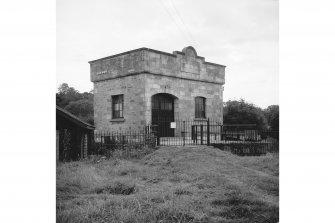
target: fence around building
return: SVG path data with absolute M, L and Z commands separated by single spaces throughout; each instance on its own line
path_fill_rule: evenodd
M 203 145 L 212 145 L 221 149 L 230 151 L 239 155 L 255 155 L 264 154 L 268 152 L 279 153 L 279 131 L 267 130 L 258 130 L 254 124 L 245 124 L 235 125 L 225 124 L 219 121 L 207 119 L 199 120 L 177 120 L 173 122 L 161 120 L 154 123 L 150 123 L 144 127 L 142 131 L 128 131 L 102 132 L 96 133 L 94 137 L 95 141 L 95 153 L 101 153 L 101 151 L 127 150 L 129 147 L 136 150 L 144 147 L 167 146 Z
M 127 154 L 127 157 L 131 152 L 135 156 L 142 152 L 146 149 L 151 148 L 155 148 L 157 144 L 157 138 L 151 130 L 149 126 L 145 126 L 142 131 L 119 131 L 107 132 L 109 131 L 101 132 L 96 132 L 94 135 L 94 140 L 95 142 L 92 150 L 92 154 L 97 154 L 101 155 L 112 156 L 113 153 L 118 152 L 123 152 Z

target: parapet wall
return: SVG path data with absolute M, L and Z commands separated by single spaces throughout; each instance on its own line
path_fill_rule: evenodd
M 176 51 L 172 54 L 146 48 L 142 48 L 103 58 L 89 62 L 91 66 L 91 81 L 95 82 L 127 76 L 145 73 L 167 76 L 185 79 L 195 80 L 219 84 L 223 85 L 225 81 L 225 66 L 217 64 L 206 62 L 204 57 L 199 57 L 193 47 L 185 47 L 182 52 Z

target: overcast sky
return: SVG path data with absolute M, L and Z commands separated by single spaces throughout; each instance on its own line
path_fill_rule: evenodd
M 171 53 L 176 50 L 180 51 L 185 47 L 191 45 L 195 48 L 199 56 L 204 56 L 206 61 L 226 65 L 226 83 L 224 87 L 223 100 L 236 99 L 242 98 L 263 108 L 273 104 L 279 104 L 278 56 L 279 24 L 278 1 L 274 0 L 57 0 L 57 87 L 62 83 L 67 83 L 82 92 L 93 90 L 93 85 L 90 81 L 89 66 L 88 61 L 142 47 L 146 47 Z

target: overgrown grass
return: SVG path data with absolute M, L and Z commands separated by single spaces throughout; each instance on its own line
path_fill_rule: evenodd
M 57 168 L 57 222 L 178 222 L 279 222 L 279 206 L 278 155 L 269 155 L 257 157 L 241 157 L 210 147 L 203 147 L 163 147 L 139 160 L 133 160 L 111 159 L 98 162 L 94 160 L 59 164 Z

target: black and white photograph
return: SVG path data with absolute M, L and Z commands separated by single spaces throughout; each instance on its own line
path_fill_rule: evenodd
M 279 28 L 278 1 L 263 0 L 211 1 L 169 0 L 125 1 L 57 0 L 57 37 L 56 154 L 56 216 L 57 222 L 244 222 L 279 222 L 279 113 L 278 52 Z
M 306 0 L 74 0 L 15 0 L 2 2 L 0 9 L 0 61 L 1 65 L 0 110 L 1 149 L 0 222 L 65 223 L 226 223 L 333 222 L 335 187 L 334 95 L 335 83 L 333 63 L 335 52 L 335 24 L 334 3 L 330 0 L 311 1 Z

